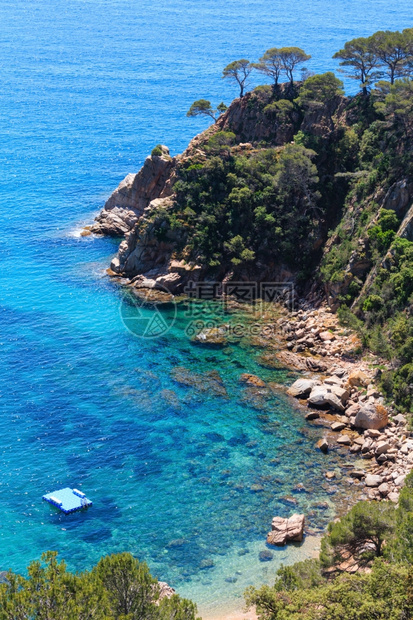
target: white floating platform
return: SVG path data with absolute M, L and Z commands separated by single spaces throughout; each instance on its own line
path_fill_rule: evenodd
M 55 506 L 63 512 L 67 514 L 86 508 L 92 505 L 92 501 L 88 499 L 84 493 L 76 489 L 72 489 L 68 487 L 43 495 L 42 499 Z

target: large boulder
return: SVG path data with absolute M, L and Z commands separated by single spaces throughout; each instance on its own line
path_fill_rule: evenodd
M 387 410 L 383 405 L 372 403 L 368 403 L 360 406 L 360 408 L 356 415 L 354 424 L 356 428 L 380 430 L 388 425 L 388 414 Z
M 317 407 L 324 407 L 328 406 L 333 408 L 339 411 L 344 411 L 345 408 L 340 398 L 333 393 L 332 388 L 333 386 L 320 385 L 314 387 L 311 392 L 308 400 L 308 404 Z
M 345 405 L 349 399 L 350 395 L 349 391 L 346 389 L 340 386 L 336 385 L 332 384 L 334 385 L 329 385 L 329 389 L 333 394 L 339 398 L 343 405 Z
M 373 474 L 368 474 L 365 479 L 365 485 L 368 487 L 378 487 L 383 483 L 383 479 L 382 476 Z
M 287 391 L 287 394 L 299 398 L 305 397 L 310 394 L 311 390 L 319 383 L 315 380 L 301 378 L 294 382 Z
M 384 199 L 383 208 L 394 210 L 399 217 L 402 217 L 405 213 L 407 208 L 411 202 L 413 194 L 413 184 L 408 179 L 404 179 L 393 184 L 389 189 Z
M 303 539 L 305 520 L 305 515 L 293 514 L 290 518 L 274 517 L 272 523 L 272 529 L 267 536 L 267 543 L 276 546 L 283 546 L 288 542 L 301 542 Z

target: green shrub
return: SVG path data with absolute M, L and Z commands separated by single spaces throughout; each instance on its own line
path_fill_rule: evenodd
M 151 152 L 151 155 L 154 156 L 162 156 L 163 154 L 162 145 L 159 144 L 153 148 Z

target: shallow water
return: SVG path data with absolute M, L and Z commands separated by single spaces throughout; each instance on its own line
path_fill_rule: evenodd
M 410 2 L 359 1 L 273 2 L 198 2 L 61 0 L 11 3 L 0 0 L 0 48 L 2 88 L 0 92 L 0 199 L 1 203 L 0 338 L 1 391 L 0 442 L 0 568 L 21 571 L 45 549 L 58 549 L 72 570 L 91 567 L 103 553 L 129 550 L 148 563 L 153 572 L 199 603 L 203 612 L 240 605 L 244 586 L 273 580 L 277 565 L 314 552 L 310 537 L 305 548 L 273 549 L 274 560 L 264 564 L 258 560 L 272 516 L 302 509 L 309 515 L 311 528 L 322 528 L 331 516 L 337 485 L 325 482 L 323 473 L 349 460 L 345 453 L 325 457 L 313 449 L 321 430 L 304 423 L 303 414 L 280 392 L 253 393 L 238 382 L 241 372 L 254 372 L 267 381 L 287 383 L 294 379 L 287 371 L 265 369 L 256 363 L 261 351 L 241 343 L 217 351 L 193 345 L 184 332 L 189 319 L 181 306 L 174 326 L 162 339 L 137 339 L 126 330 L 119 311 L 122 295 L 103 273 L 118 244 L 113 240 L 78 237 L 79 226 L 90 221 L 107 196 L 128 171 L 136 171 L 151 148 L 160 141 L 169 145 L 173 154 L 182 151 L 193 134 L 205 127 L 204 122 L 185 119 L 185 112 L 195 98 L 230 101 L 237 92 L 218 77 L 223 66 L 241 55 L 254 59 L 273 45 L 299 44 L 313 55 L 311 70 L 333 69 L 332 55 L 349 37 L 365 35 L 379 28 L 410 27 Z M 40 500 L 43 493 L 67 485 L 81 487 L 95 503 L 87 513 L 64 517 Z M 213 369 L 219 372 L 228 396 L 207 374 Z M 181 384 L 189 375 L 176 367 L 188 368 L 191 386 Z M 309 493 L 294 489 L 302 481 Z

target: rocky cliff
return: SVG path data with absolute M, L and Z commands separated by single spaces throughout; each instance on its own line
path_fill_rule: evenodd
M 169 150 L 164 145 L 162 156 L 149 156 L 140 172 L 128 175 L 110 197 L 91 228 L 92 233 L 123 237 L 118 253 L 110 265 L 112 272 L 133 279 L 137 285 L 151 287 L 166 286 L 174 293 L 181 291 L 187 280 L 195 280 L 209 272 L 204 257 L 182 250 L 187 240 L 187 228 L 185 224 L 170 226 L 165 215 L 176 209 L 176 196 L 174 186 L 182 171 L 193 165 L 200 168 L 215 157 L 228 158 L 229 153 L 209 146 L 215 137 L 230 136 L 230 156 L 251 157 L 265 149 L 279 149 L 293 141 L 295 135 L 312 127 L 314 139 L 329 140 L 346 122 L 346 97 L 336 97 L 325 105 L 301 109 L 292 103 L 292 98 L 297 96 L 297 87 L 285 85 L 276 97 L 271 87 L 261 87 L 254 92 L 234 101 L 217 123 L 193 139 L 184 153 L 173 158 L 169 157 Z M 294 280 L 294 269 L 281 257 L 265 263 L 259 260 L 234 269 L 232 264 L 222 264 L 220 270 L 215 270 L 214 277 L 221 280 L 235 278 Z M 320 249 L 326 236 L 325 218 L 321 219 L 312 243 Z
M 166 286 L 174 293 L 180 292 L 187 281 L 207 277 L 219 280 L 287 280 L 295 282 L 313 301 L 326 295 L 334 310 L 344 301 L 356 307 L 369 292 L 378 272 L 389 265 L 393 250 L 382 238 L 394 239 L 388 231 L 380 229 L 383 210 L 394 212 L 397 222 L 393 227 L 394 237 L 413 239 L 413 183 L 409 169 L 404 163 L 412 140 L 409 132 L 394 143 L 399 125 L 392 131 L 395 121 L 376 114 L 374 98 L 348 98 L 338 94 L 308 101 L 300 99 L 300 85 L 282 85 L 276 93 L 270 86 L 261 86 L 232 103 L 216 124 L 194 138 L 182 155 L 171 158 L 167 147 L 162 147 L 162 154 L 149 156 L 138 174 L 129 174 L 110 197 L 90 230 L 94 233 L 124 237 L 111 264 L 111 272 L 133 279 L 137 286 L 159 287 Z M 388 169 L 376 171 L 381 157 Z M 392 158 L 396 164 L 391 168 L 387 162 Z
M 137 173 L 129 173 L 109 198 L 90 229 L 92 233 L 120 237 L 132 230 L 142 216 L 145 210 L 150 204 L 152 200 L 170 195 L 172 191 L 170 183 L 171 173 L 176 163 L 175 159 L 170 157 L 169 150 L 166 146 L 162 146 L 162 155 L 154 155 L 147 157 L 141 170 Z

